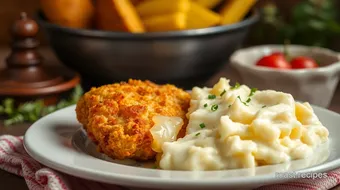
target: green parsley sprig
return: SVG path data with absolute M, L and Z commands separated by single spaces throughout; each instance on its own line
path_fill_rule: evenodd
M 44 106 L 43 100 L 38 100 L 24 103 L 19 105 L 20 106 L 15 106 L 15 102 L 14 99 L 10 98 L 5 99 L 0 106 L 0 115 L 4 115 L 7 119 L 4 121 L 4 125 L 7 126 L 19 123 L 28 122 L 33 122 L 46 115 L 60 109 L 77 103 L 80 98 L 83 94 L 83 90 L 79 84 L 74 89 L 69 99 L 64 99 L 60 101 L 55 105 L 48 106 Z

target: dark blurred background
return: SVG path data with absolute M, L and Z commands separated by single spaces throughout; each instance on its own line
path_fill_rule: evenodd
M 295 29 L 296 25 L 302 25 L 299 29 L 299 34 L 295 34 L 295 38 L 290 36 L 289 38 L 295 43 L 324 46 L 329 48 L 338 50 L 340 46 L 338 45 L 337 35 L 334 35 L 334 30 L 340 34 L 340 27 L 328 23 L 333 21 L 333 12 L 337 13 L 340 7 L 340 2 L 335 0 L 332 1 L 338 5 L 334 6 L 332 5 L 321 10 L 321 13 L 314 13 L 313 10 L 309 10 L 308 6 L 297 8 L 295 5 L 299 4 L 303 0 L 258 0 L 257 7 L 262 7 L 269 3 L 275 3 L 279 12 L 280 13 L 275 13 L 275 10 L 269 8 L 266 13 L 268 18 L 264 21 L 271 23 L 269 27 L 268 24 L 260 23 L 251 31 L 247 44 L 251 45 L 269 43 L 283 43 L 284 35 L 291 35 L 291 28 Z M 39 0 L 1 0 L 0 7 L 0 23 L 2 24 L 0 28 L 0 46 L 8 45 L 10 39 L 9 28 L 11 24 L 18 16 L 21 11 L 26 11 L 31 17 L 39 7 Z M 284 18 L 290 26 L 295 24 L 295 26 L 286 27 L 285 25 L 279 25 L 280 21 L 276 20 L 277 18 L 272 18 L 273 14 L 278 14 L 275 16 Z M 318 20 L 314 20 L 309 16 L 306 22 L 305 18 L 307 14 L 315 14 L 320 15 Z M 315 1 L 324 4 L 333 0 L 314 0 Z M 42 34 L 40 34 L 39 38 L 43 44 L 47 44 Z M 311 36 L 304 35 L 304 32 L 308 32 Z M 327 30 L 333 30 L 331 35 Z M 313 35 L 313 41 L 309 38 Z M 322 22 L 319 21 L 321 17 Z M 314 32 L 310 30 L 316 30 Z

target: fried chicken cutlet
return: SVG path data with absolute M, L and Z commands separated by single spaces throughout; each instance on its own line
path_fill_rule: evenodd
M 186 114 L 190 103 L 190 94 L 172 85 L 158 85 L 149 81 L 131 80 L 124 82 L 102 86 L 97 88 L 93 88 L 88 92 L 84 94 L 77 104 L 76 111 L 78 120 L 83 126 L 91 140 L 96 143 L 99 150 L 113 159 L 123 159 L 146 160 L 154 159 L 156 154 L 151 147 L 153 140 L 150 130 L 154 124 L 152 120 L 153 116 L 159 115 L 166 116 L 173 116 L 182 117 L 184 124 L 180 133 L 184 135 L 187 122 Z

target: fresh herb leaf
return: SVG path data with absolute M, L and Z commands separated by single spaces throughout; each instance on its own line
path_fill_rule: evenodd
M 69 102 L 65 100 L 61 100 L 56 106 L 56 108 L 57 110 L 68 106 L 74 101 Z
M 206 127 L 204 123 L 202 123 L 198 126 L 200 126 L 201 129 L 202 127 L 202 129 Z
M 80 85 L 77 85 L 74 89 L 71 96 L 71 105 L 77 103 L 80 97 L 82 96 L 84 92 Z
M 8 115 L 12 115 L 14 111 L 14 100 L 10 98 L 6 99 L 3 101 L 4 110 L 4 113 Z
M 212 105 L 211 109 L 212 111 L 216 111 L 218 109 L 218 105 L 214 104 L 215 105 Z
M 242 103 L 247 106 L 248 106 L 247 102 L 242 101 L 241 97 L 239 96 L 237 97 L 241 102 Z
M 34 112 L 38 117 L 40 113 L 41 114 L 44 107 L 44 102 L 41 100 L 37 100 L 36 102 L 36 106 L 34 110 Z
M 249 103 L 251 100 L 251 98 L 248 98 L 246 102 L 247 103 Z
M 225 88 L 222 93 L 221 92 L 220 96 L 223 96 L 226 92 Z
M 0 115 L 4 114 L 4 106 L 0 105 Z
M 206 104 L 204 104 L 205 109 L 208 105 L 207 102 Z
M 333 48 L 334 38 L 340 34 L 340 24 L 338 20 L 339 15 L 337 9 L 337 5 L 338 1 L 334 0 L 303 0 L 294 5 L 291 10 L 289 15 L 283 16 L 276 5 L 272 3 L 264 6 L 261 12 L 262 13 L 261 17 L 262 19 L 254 31 L 252 37 L 255 41 L 254 43 L 264 42 L 267 43 L 281 43 L 286 39 L 290 39 L 293 44 L 297 44 L 309 46 L 318 46 L 330 48 Z M 289 22 L 284 17 L 289 16 Z
M 229 105 L 228 108 L 229 108 L 233 105 Z
M 53 112 L 57 110 L 68 106 L 74 104 L 79 100 L 83 93 L 83 91 L 80 85 L 79 85 L 74 88 L 74 89 L 69 99 L 65 99 L 60 101 L 57 105 L 53 106 L 46 106 L 45 108 L 43 100 L 38 100 L 24 103 L 17 106 L 15 106 L 15 104 L 14 99 L 8 98 L 4 100 L 0 106 L 0 114 L 3 115 L 7 116 L 7 119 L 3 122 L 6 126 L 24 122 L 28 121 L 29 122 L 33 122 L 37 120 L 41 117 Z
M 31 113 L 28 113 L 26 118 L 24 119 L 31 122 L 37 121 L 35 120 L 38 120 L 38 115 L 37 115 L 33 112 L 29 112 Z
M 23 114 L 18 113 L 16 114 L 10 118 L 4 121 L 4 125 L 7 126 L 12 125 L 16 123 L 21 123 L 25 121 L 25 118 Z
M 267 105 L 263 105 L 262 108 L 265 108 L 266 106 Z
M 57 107 L 53 105 L 45 107 L 44 107 L 42 111 L 42 115 L 46 115 L 53 112 L 57 110 Z
M 199 133 L 198 133 L 194 136 L 199 136 L 201 134 Z
M 216 97 L 216 95 L 208 95 L 208 99 L 215 99 Z
M 235 86 L 231 87 L 231 89 L 237 89 L 241 86 L 240 83 L 236 82 Z
M 26 103 L 25 103 L 19 106 L 18 109 L 19 112 L 24 112 L 28 113 L 33 111 L 35 109 L 36 105 L 34 102 L 28 102 Z

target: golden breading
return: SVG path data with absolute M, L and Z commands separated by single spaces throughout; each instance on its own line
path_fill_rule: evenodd
M 190 102 L 190 94 L 172 85 L 157 85 L 149 81 L 131 80 L 127 82 L 122 82 L 118 84 L 105 85 L 98 88 L 93 88 L 82 97 L 79 101 L 76 108 L 77 118 L 83 125 L 88 134 L 89 138 L 98 145 L 99 150 L 113 159 L 127 159 L 144 160 L 155 159 L 156 153 L 150 148 L 153 140 L 150 130 L 153 126 L 152 117 L 156 115 L 169 116 L 177 116 L 183 118 L 186 127 L 187 121 L 186 115 Z M 182 136 L 186 131 L 184 126 L 181 131 Z

